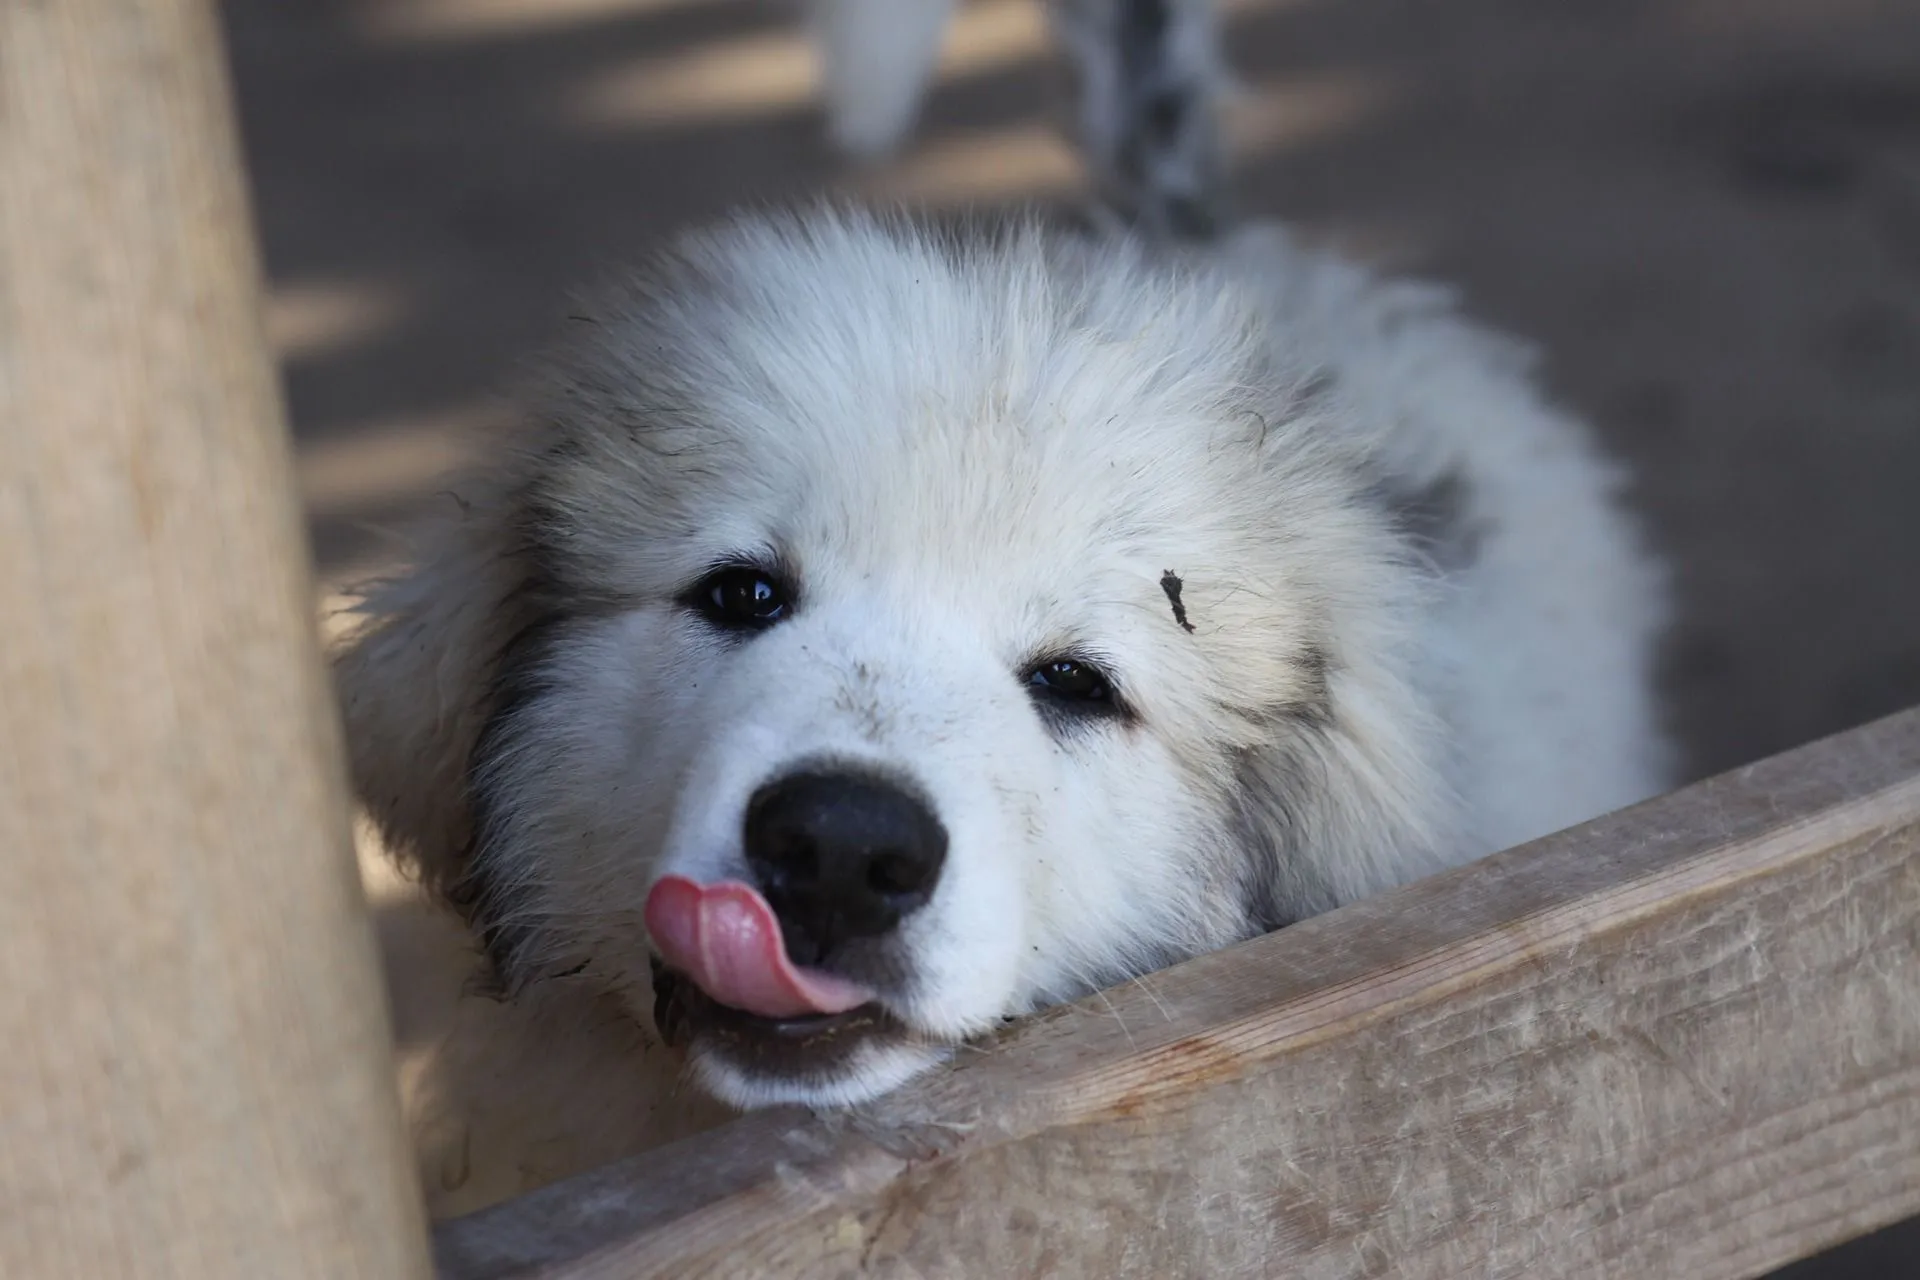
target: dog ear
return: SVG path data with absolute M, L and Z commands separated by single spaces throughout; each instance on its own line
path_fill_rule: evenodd
M 430 889 L 445 897 L 455 891 L 473 837 L 467 779 L 470 756 L 487 719 L 490 690 L 504 647 L 522 626 L 526 573 L 510 491 L 464 491 L 455 500 L 459 512 L 426 534 L 415 567 L 368 587 L 358 610 L 365 618 L 347 637 L 332 663 L 354 789 L 395 856 L 412 865 Z
M 1443 729 L 1409 681 L 1377 668 L 1326 670 L 1324 700 L 1305 711 L 1273 716 L 1271 740 L 1235 754 L 1235 831 L 1247 855 L 1245 889 L 1249 921 L 1261 931 L 1277 928 L 1444 869 L 1452 863 L 1447 851 L 1462 846 L 1461 816 L 1431 747 Z

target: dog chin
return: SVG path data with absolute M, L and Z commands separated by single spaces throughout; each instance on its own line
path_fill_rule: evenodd
M 715 1098 L 742 1111 L 786 1104 L 823 1108 L 850 1106 L 870 1101 L 951 1058 L 953 1048 L 942 1044 L 875 1038 L 854 1045 L 830 1067 L 790 1072 L 743 1062 L 724 1044 L 705 1036 L 695 1036 L 689 1051 L 689 1068 L 696 1083 Z

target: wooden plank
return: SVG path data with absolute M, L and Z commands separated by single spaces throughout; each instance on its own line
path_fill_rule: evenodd
M 767 1113 L 448 1225 L 437 1242 L 443 1274 L 463 1280 L 504 1277 L 947 1275 L 1405 1277 L 1748 1277 L 1920 1210 L 1920 712 L 1907 713 L 1033 1019 L 951 1071 L 850 1115 Z
M 354 873 L 333 717 L 311 618 L 308 569 L 275 375 L 260 333 L 256 267 L 214 16 L 208 0 L 9 0 L 0 6 L 0 684 L 0 841 L 7 873 L 0 909 L 0 1274 L 11 1280 L 149 1276 L 199 1280 L 427 1276 L 426 1233 L 400 1121 L 370 930 Z

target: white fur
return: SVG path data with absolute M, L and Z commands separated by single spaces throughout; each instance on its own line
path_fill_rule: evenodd
M 1385 282 L 1258 227 L 1207 250 L 1151 251 L 1128 239 L 1077 241 L 1027 225 L 955 238 L 900 221 L 821 210 L 799 218 L 747 219 L 688 241 L 670 263 L 596 308 L 515 438 L 461 492 L 463 509 L 410 573 L 371 597 L 369 626 L 339 665 L 357 784 L 389 838 L 445 889 L 473 872 L 468 765 L 529 610 L 560 610 L 508 743 L 476 766 L 497 817 L 479 861 L 494 892 L 489 923 L 520 928 L 521 999 L 536 1004 L 584 989 L 649 1018 L 644 897 L 661 874 L 747 878 L 740 822 L 753 789 L 808 760 L 859 762 L 912 780 L 949 829 L 948 864 L 931 902 L 900 930 L 911 971 L 882 1001 L 925 1045 L 878 1047 L 832 1079 L 769 1078 L 697 1050 L 692 1068 L 705 1088 L 735 1104 L 854 1102 L 891 1087 L 996 1022 L 1583 819 L 1659 790 L 1666 765 L 1648 686 L 1660 580 L 1612 503 L 1616 477 L 1577 423 L 1541 402 L 1516 347 L 1462 323 L 1435 289 Z M 801 584 L 792 620 L 743 641 L 719 636 L 676 601 L 712 564 L 775 554 Z M 1063 651 L 1103 662 L 1135 718 L 1050 728 L 1021 682 L 1025 663 Z M 1410 543 L 1391 495 L 1440 489 L 1457 500 L 1433 543 Z M 1161 577 L 1178 574 L 1191 632 L 1175 622 Z

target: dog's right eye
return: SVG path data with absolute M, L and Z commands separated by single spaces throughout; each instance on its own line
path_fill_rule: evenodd
M 790 612 L 791 602 L 788 590 L 769 573 L 752 567 L 737 566 L 720 569 L 700 581 L 687 595 L 686 603 L 715 626 L 735 630 L 764 629 L 784 620 Z

